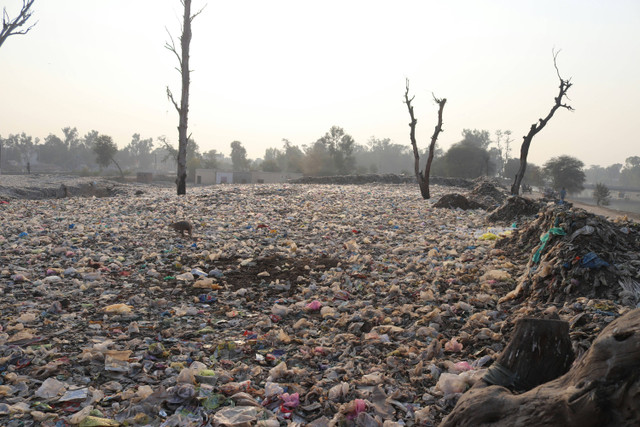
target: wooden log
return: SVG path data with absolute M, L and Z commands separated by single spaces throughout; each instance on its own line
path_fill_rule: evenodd
M 498 359 L 491 367 L 483 380 L 489 384 L 504 386 L 515 392 L 524 392 L 560 376 L 568 371 L 574 358 L 569 332 L 569 323 L 560 320 L 550 319 L 522 318 L 516 321 L 514 332 L 509 343 Z
M 505 387 L 494 385 L 483 387 L 473 387 L 461 397 L 453 410 L 441 423 L 441 427 L 466 426 L 480 426 L 503 427 L 520 425 L 527 426 L 564 426 L 569 427 L 640 426 L 640 328 L 640 309 L 634 309 L 607 326 L 596 339 L 590 348 L 573 366 L 566 374 L 552 381 L 540 385 L 522 394 L 515 394 Z

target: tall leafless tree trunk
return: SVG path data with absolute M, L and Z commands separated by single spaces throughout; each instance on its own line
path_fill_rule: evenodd
M 545 127 L 548 122 L 553 116 L 556 111 L 561 107 L 573 111 L 572 107 L 563 103 L 563 98 L 565 98 L 568 90 L 572 85 L 569 79 L 563 79 L 560 75 L 557 65 L 557 56 L 559 52 L 553 51 L 553 60 L 557 75 L 560 81 L 559 89 L 559 93 L 552 108 L 545 118 L 538 121 L 532 125 L 527 135 L 523 137 L 523 142 L 521 146 L 520 159 L 520 167 L 515 177 L 511 190 L 511 195 L 518 195 L 521 183 L 525 173 L 527 164 L 527 158 L 531 142 L 534 136 Z
M 11 20 L 5 8 L 3 8 L 3 17 L 2 28 L 0 32 L 0 47 L 4 43 L 7 38 L 12 35 L 22 35 L 26 34 L 35 26 L 37 22 L 23 29 L 22 29 L 33 14 L 33 10 L 30 10 L 35 0 L 23 0 L 23 4 L 21 10 L 16 18 L 12 19 Z
M 191 24 L 194 18 L 202 12 L 202 8 L 199 12 L 191 15 L 191 0 L 181 0 L 184 10 L 184 14 L 182 28 L 182 34 L 179 38 L 181 46 L 181 53 L 177 51 L 174 41 L 169 32 L 170 41 L 165 44 L 166 48 L 175 54 L 178 60 L 180 66 L 179 71 L 182 78 L 182 89 L 180 106 L 175 100 L 169 87 L 167 86 L 167 95 L 177 111 L 179 115 L 179 143 L 177 163 L 177 194 L 182 195 L 186 194 L 186 179 L 187 175 L 186 164 L 186 153 L 189 136 L 187 135 L 188 123 L 189 95 L 190 76 L 189 61 L 189 52 L 190 42 L 192 37 Z
M 430 170 L 434 155 L 435 147 L 440 132 L 442 132 L 442 120 L 443 110 L 446 102 L 445 98 L 439 99 L 433 96 L 434 101 L 438 104 L 439 108 L 438 113 L 438 121 L 431 139 L 427 161 L 424 172 L 420 171 L 420 158 L 416 140 L 415 131 L 417 120 L 414 115 L 414 111 L 411 103 L 415 97 L 409 98 L 409 79 L 406 80 L 405 102 L 407 105 L 411 121 L 409 124 L 410 128 L 410 138 L 414 155 L 414 170 L 423 199 L 430 199 L 430 191 L 429 184 Z

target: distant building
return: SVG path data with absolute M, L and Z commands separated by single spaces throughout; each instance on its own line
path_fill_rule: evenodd
M 252 183 L 252 172 L 233 172 L 233 182 L 239 184 L 243 184 Z
M 217 171 L 215 174 L 216 178 L 214 182 L 216 184 L 232 184 L 233 182 L 233 172 L 223 172 Z M 196 175 L 197 177 L 197 172 Z
M 198 185 L 210 185 L 216 183 L 216 171 L 212 169 L 196 169 L 195 174 L 195 179 L 194 183 Z
M 247 172 L 227 172 L 217 171 L 213 169 L 196 169 L 194 184 L 199 185 L 228 184 L 237 183 L 235 184 L 264 183 L 284 183 L 296 179 L 302 178 L 303 174 L 299 173 L 277 172 L 263 172 L 259 171 Z

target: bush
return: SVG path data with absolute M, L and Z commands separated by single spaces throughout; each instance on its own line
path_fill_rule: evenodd
M 608 188 L 605 184 L 601 183 L 597 183 L 595 188 L 593 192 L 593 196 L 598 206 L 602 205 L 607 207 L 610 203 L 610 192 Z

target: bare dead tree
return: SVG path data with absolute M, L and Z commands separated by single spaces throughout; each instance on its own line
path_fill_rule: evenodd
M 181 75 L 182 81 L 182 89 L 180 105 L 177 104 L 169 87 L 166 88 L 168 98 L 174 106 L 179 115 L 179 144 L 177 162 L 177 194 L 182 195 L 186 194 L 186 179 L 187 175 L 186 164 L 186 155 L 188 139 L 191 137 L 187 135 L 188 125 L 189 93 L 190 78 L 189 59 L 189 49 L 192 36 L 191 25 L 193 19 L 201 13 L 203 9 L 192 15 L 191 12 L 191 0 L 181 0 L 184 10 L 184 14 L 182 26 L 182 34 L 179 38 L 181 46 L 181 50 L 179 53 L 176 47 L 173 38 L 167 29 L 170 41 L 165 43 L 165 48 L 174 53 L 181 68 L 176 68 Z
M 23 4 L 21 10 L 18 15 L 13 19 L 10 18 L 5 8 L 3 8 L 3 17 L 2 28 L 0 32 L 0 47 L 10 35 L 23 35 L 28 33 L 37 23 L 37 22 L 23 29 L 34 12 L 30 9 L 35 1 L 36 0 L 23 0 Z
M 431 165 L 433 160 L 436 142 L 439 135 L 442 131 L 442 120 L 443 110 L 446 102 L 445 98 L 438 99 L 432 94 L 434 101 L 439 105 L 438 116 L 438 121 L 431 139 L 427 160 L 424 172 L 420 171 L 420 158 L 416 140 L 415 132 L 417 121 L 414 115 L 414 110 L 411 104 L 415 96 L 409 98 L 409 79 L 406 79 L 405 102 L 407 105 L 411 121 L 409 124 L 410 128 L 410 138 L 414 155 L 414 171 L 418 182 L 422 197 L 429 200 L 430 196 L 429 180 Z
M 520 157 L 520 167 L 515 177 L 511 190 L 511 195 L 518 195 L 521 183 L 525 173 L 527 164 L 527 158 L 531 142 L 534 136 L 543 129 L 559 108 L 565 108 L 571 111 L 575 110 L 569 105 L 564 103 L 563 99 L 567 97 L 567 93 L 572 84 L 570 79 L 563 79 L 559 72 L 557 64 L 557 57 L 560 52 L 552 51 L 554 67 L 560 82 L 558 96 L 554 99 L 555 101 L 553 106 L 545 118 L 541 119 L 536 123 L 532 124 L 528 134 L 523 137 L 523 142 L 521 146 Z

